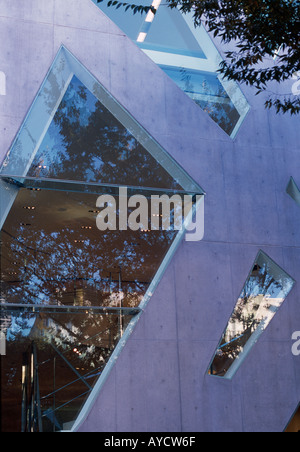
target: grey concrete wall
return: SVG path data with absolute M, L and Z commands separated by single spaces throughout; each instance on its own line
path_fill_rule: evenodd
M 7 95 L 0 97 L 0 158 L 4 157 L 28 110 L 61 44 L 65 45 L 99 80 L 115 97 L 206 191 L 205 236 L 203 242 L 182 242 L 150 302 L 80 430 L 89 431 L 282 431 L 300 401 L 300 358 L 291 354 L 291 334 L 300 328 L 300 208 L 284 192 L 291 175 L 300 185 L 300 136 L 299 117 L 292 118 L 265 111 L 263 96 L 255 97 L 253 90 L 243 88 L 251 107 L 236 139 L 232 140 L 178 88 L 113 24 L 99 10 L 90 0 L 0 0 L 0 70 L 7 74 Z M 263 250 L 299 282 L 231 382 L 206 375 L 207 368 L 259 249 Z M 292 81 L 280 88 L 282 92 L 291 91 Z

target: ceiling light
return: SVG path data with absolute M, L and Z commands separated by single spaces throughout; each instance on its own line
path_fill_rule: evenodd
M 144 32 L 140 32 L 137 39 L 137 42 L 142 42 L 140 43 L 144 42 L 147 35 L 148 34 Z

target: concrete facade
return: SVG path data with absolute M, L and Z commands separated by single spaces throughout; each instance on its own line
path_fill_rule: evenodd
M 131 114 L 206 191 L 205 236 L 203 242 L 182 242 L 139 322 L 91 409 L 77 431 L 175 432 L 210 431 L 283 431 L 300 400 L 300 358 L 291 353 L 293 331 L 300 331 L 300 208 L 284 191 L 291 176 L 300 184 L 300 134 L 299 117 L 282 116 L 264 109 L 264 95 L 255 97 L 252 89 L 241 87 L 252 107 L 235 140 L 230 138 L 191 100 L 89 0 L 0 0 L 0 71 L 6 75 L 6 94 L 0 96 L 0 156 L 2 160 L 17 132 L 60 46 L 65 45 Z M 206 375 L 208 366 L 257 254 L 260 248 L 297 281 L 296 285 L 233 379 L 229 381 Z M 292 92 L 293 79 L 273 91 Z

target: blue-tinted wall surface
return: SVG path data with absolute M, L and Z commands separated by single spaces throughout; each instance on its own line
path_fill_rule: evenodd
M 294 331 L 300 331 L 300 208 L 285 192 L 291 175 L 300 186 L 300 136 L 299 117 L 282 116 L 264 109 L 264 95 L 255 97 L 253 89 L 242 87 L 251 108 L 235 140 L 230 138 L 191 100 L 89 0 L 0 0 L 0 70 L 6 74 L 6 95 L 0 95 L 0 150 L 2 159 L 8 150 L 61 44 L 65 45 L 137 120 L 180 164 L 206 190 L 205 213 L 205 236 L 202 242 L 182 242 L 133 333 L 90 409 L 78 427 L 79 431 L 280 431 L 284 429 L 300 400 L 300 357 L 293 356 L 291 338 Z M 233 379 L 229 381 L 207 375 L 206 371 L 257 254 L 260 248 L 297 281 L 296 285 Z M 291 79 L 283 87 L 270 87 L 277 92 L 290 92 L 295 81 Z

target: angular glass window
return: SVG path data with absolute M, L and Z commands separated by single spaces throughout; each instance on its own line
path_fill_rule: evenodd
M 215 354 L 209 369 L 208 373 L 212 375 L 231 379 L 235 374 L 261 335 L 267 327 L 291 290 L 295 282 L 291 277 L 264 253 L 260 251 L 257 257 L 230 319 Z
M 62 46 L 0 170 L 1 215 L 1 333 L 5 334 L 5 356 L 1 356 L 1 431 L 57 431 L 71 428 L 82 409 L 88 410 L 90 401 L 99 390 L 153 292 L 185 232 L 194 210 L 203 199 L 203 191 L 184 171 L 76 59 Z M 176 229 L 174 222 L 166 229 L 160 220 L 162 205 L 153 214 L 151 200 L 164 194 L 170 198 L 175 195 L 190 200 L 190 209 L 186 217 L 182 215 L 182 229 Z M 146 219 L 137 218 L 137 229 L 128 227 L 130 216 L 139 217 L 142 213 L 136 213 L 137 199 L 147 202 Z M 103 229 L 97 227 L 99 215 L 110 206 L 110 213 Z M 169 202 L 169 217 L 175 216 L 175 205 Z M 99 203 L 99 196 L 110 196 L 104 204 Z M 153 217 L 159 226 L 152 229 Z
M 108 7 L 106 0 L 98 3 L 98 0 L 93 0 L 109 18 L 115 22 L 157 65 L 190 97 L 229 135 L 234 139 L 250 107 L 245 97 L 236 83 L 224 79 L 217 72 L 222 58 L 203 26 L 195 29 L 192 14 L 182 15 L 178 9 L 170 9 L 166 4 L 162 4 L 161 0 L 154 0 L 152 5 L 157 11 L 155 16 L 151 11 L 147 14 L 133 14 L 131 10 L 124 12 L 124 8 L 117 9 L 113 6 Z M 141 0 L 138 5 L 150 6 L 151 2 L 147 0 Z
M 296 432 L 300 433 L 300 402 L 296 410 L 288 424 L 285 430 L 286 433 L 296 433 Z
M 293 178 L 291 177 L 288 185 L 286 191 L 293 200 L 300 206 L 300 190 L 297 185 Z

